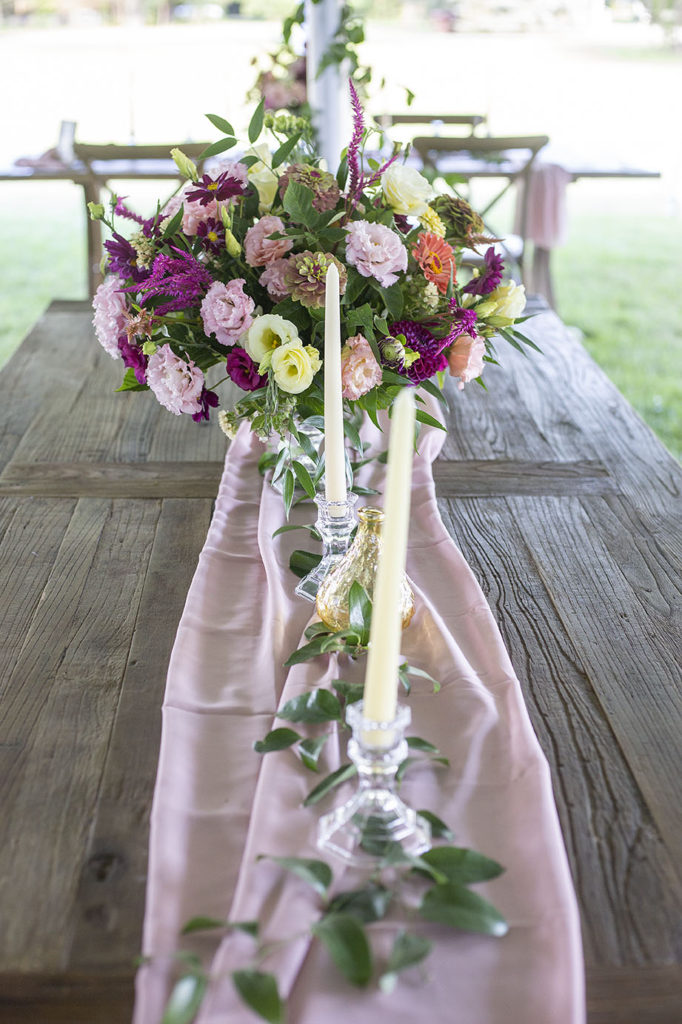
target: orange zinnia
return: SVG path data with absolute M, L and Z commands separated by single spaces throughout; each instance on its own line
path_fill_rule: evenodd
M 430 232 L 423 232 L 418 236 L 418 240 L 412 251 L 414 257 L 421 268 L 425 277 L 436 285 L 441 293 L 445 293 L 452 274 L 453 282 L 456 280 L 455 261 L 453 250 L 450 245 L 437 235 Z

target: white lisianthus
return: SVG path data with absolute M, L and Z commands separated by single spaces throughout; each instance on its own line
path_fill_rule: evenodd
M 243 346 L 254 361 L 259 365 L 268 353 L 281 346 L 298 339 L 298 330 L 293 323 L 276 314 L 265 314 L 255 319 L 242 340 Z
M 248 169 L 248 178 L 251 184 L 255 186 L 259 195 L 259 212 L 263 214 L 270 210 L 278 190 L 278 172 L 272 168 L 271 163 L 272 158 L 267 144 L 262 143 L 251 148 L 247 155 L 255 155 L 260 159 Z
M 420 217 L 424 215 L 428 207 L 428 202 L 433 193 L 431 185 L 415 168 L 396 163 L 394 163 L 382 174 L 382 187 L 385 200 L 397 214 Z
M 511 281 L 501 284 L 489 294 L 484 302 L 476 308 L 479 315 L 486 317 L 491 326 L 504 327 L 511 326 L 518 317 L 523 313 L 526 303 L 525 287 L 521 284 Z
M 312 382 L 315 374 L 321 367 L 321 360 L 317 349 L 313 346 L 304 346 L 299 337 L 278 348 L 272 353 L 271 362 L 275 381 L 282 391 L 292 394 L 297 394 L 307 389 Z

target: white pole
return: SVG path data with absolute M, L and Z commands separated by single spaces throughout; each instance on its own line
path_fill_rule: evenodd
M 312 111 L 313 121 L 318 134 L 320 154 L 324 159 L 329 170 L 335 173 L 339 163 L 341 151 L 349 143 L 351 122 L 348 95 L 347 74 L 337 63 L 327 67 L 318 78 L 317 69 L 339 25 L 341 0 L 321 0 L 316 5 L 310 0 L 305 0 L 306 56 L 308 101 Z

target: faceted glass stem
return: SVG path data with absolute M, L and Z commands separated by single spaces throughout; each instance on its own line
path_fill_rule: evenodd
M 362 701 L 347 707 L 346 718 L 354 733 L 348 747 L 349 756 L 358 769 L 358 790 L 345 804 L 322 817 L 318 825 L 317 844 L 320 849 L 354 865 L 372 867 L 378 858 L 385 856 L 392 844 L 398 843 L 408 854 L 419 855 L 431 846 L 431 833 L 429 823 L 403 802 L 397 793 L 396 778 L 398 767 L 407 756 L 408 749 L 404 734 L 411 719 L 410 708 L 399 704 L 395 720 L 391 722 L 376 722 L 364 718 Z
M 314 497 L 318 508 L 316 527 L 322 539 L 323 549 L 321 561 L 308 575 L 301 580 L 295 590 L 297 595 L 314 603 L 320 585 L 327 575 L 347 552 L 356 522 L 354 511 L 358 496 L 348 491 L 346 501 L 329 501 L 319 496 Z

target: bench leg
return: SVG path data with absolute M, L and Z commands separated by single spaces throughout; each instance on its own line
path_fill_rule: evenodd
M 103 279 L 100 270 L 100 264 L 102 256 L 102 231 L 100 222 L 91 220 L 87 206 L 88 202 L 100 203 L 100 191 L 98 185 L 94 182 L 83 182 L 87 238 L 87 282 L 90 298 L 94 296 L 96 289 Z
M 532 290 L 537 293 L 544 295 L 552 309 L 556 309 L 556 305 L 551 270 L 551 250 L 537 246 L 534 246 L 532 269 Z

